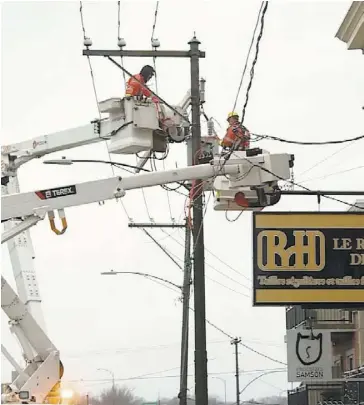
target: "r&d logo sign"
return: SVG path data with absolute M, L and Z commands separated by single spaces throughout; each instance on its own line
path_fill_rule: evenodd
M 257 238 L 257 264 L 259 269 L 263 271 L 320 271 L 324 269 L 326 260 L 325 253 L 325 236 L 320 230 L 300 230 L 288 231 L 293 234 L 293 239 L 289 234 L 290 243 L 288 243 L 288 233 L 278 230 L 263 230 L 258 233 Z

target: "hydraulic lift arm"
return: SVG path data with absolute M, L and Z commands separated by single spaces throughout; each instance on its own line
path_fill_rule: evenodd
M 33 216 L 37 216 L 41 219 L 45 214 L 54 210 L 61 210 L 67 207 L 77 206 L 122 197 L 125 195 L 125 191 L 135 189 L 149 187 L 187 180 L 202 179 L 209 179 L 221 175 L 233 175 L 237 176 L 242 174 L 240 165 L 226 165 L 222 167 L 215 165 L 207 164 L 166 171 L 162 171 L 135 175 L 123 178 L 118 176 L 105 179 L 64 186 L 46 190 L 6 195 L 1 198 L 2 201 L 1 220 L 5 221 L 15 218 L 28 218 Z
M 20 193 L 17 175 L 17 171 L 23 164 L 51 153 L 107 140 L 112 141 L 120 135 L 120 129 L 125 127 L 127 117 L 118 111 L 109 112 L 109 118 L 97 119 L 83 126 L 41 136 L 25 141 L 7 145 L 1 147 L 1 182 L 2 196 Z M 9 253 L 17 288 L 19 299 L 46 335 L 46 328 L 41 307 L 41 300 L 34 263 L 34 250 L 28 228 L 44 218 L 47 213 L 50 218 L 53 212 L 40 209 L 35 213 L 25 218 L 13 218 L 3 224 L 5 232 L 2 233 L 2 243 L 8 241 Z M 23 349 L 23 355 L 27 365 L 33 364 L 31 373 L 27 374 L 32 381 L 40 376 L 41 371 L 38 372 L 34 366 L 36 364 L 35 359 L 39 358 L 39 354 L 20 328 L 14 326 L 11 320 L 11 331 L 15 334 Z M 14 366 L 14 361 L 6 348 L 2 346 L 2 353 L 10 362 L 23 378 L 25 373 L 19 373 L 20 366 Z M 175 106 L 181 114 L 185 112 L 183 106 Z M 178 128 L 181 123 L 177 120 L 173 124 Z M 139 122 L 141 117 L 133 116 Z M 170 111 L 166 112 L 174 119 Z M 43 380 L 37 382 L 42 386 Z M 38 386 L 37 391 L 44 389 Z M 132 110 L 129 105 L 129 114 Z M 54 218 L 50 221 L 54 224 Z M 29 392 L 35 392 L 31 388 Z M 145 162 L 140 164 L 141 168 Z
M 29 391 L 36 397 L 38 402 L 42 403 L 52 389 L 58 382 L 61 376 L 59 353 L 56 348 L 28 310 L 25 304 L 19 298 L 7 281 L 2 275 L 1 280 L 1 307 L 7 315 L 10 321 L 11 328 L 19 330 L 17 335 L 22 337 L 21 343 L 23 347 L 29 344 L 37 355 L 27 365 L 27 366 L 11 384 L 13 391 Z M 3 354 L 11 356 L 7 352 L 2 346 Z M 13 358 L 11 362 L 16 362 Z M 16 369 L 21 369 L 19 365 Z
M 284 179 L 289 178 L 289 170 L 292 160 L 292 155 L 286 154 L 258 155 L 247 158 L 245 152 L 237 152 L 227 161 L 221 158 L 216 158 L 208 164 L 192 166 L 184 168 L 133 175 L 125 178 L 118 176 L 105 179 L 62 186 L 50 189 L 8 195 L 2 196 L 2 207 L 1 218 L 2 222 L 17 218 L 29 221 L 29 227 L 35 224 L 37 218 L 42 219 L 47 213 L 53 230 L 54 230 L 54 210 L 58 210 L 64 229 L 55 233 L 62 234 L 67 227 L 67 223 L 64 212 L 64 208 L 92 203 L 111 199 L 123 197 L 127 190 L 149 187 L 177 182 L 197 179 L 208 180 L 214 179 L 214 184 L 219 184 L 218 180 L 223 176 L 226 182 L 224 189 L 235 193 L 254 193 L 248 198 L 266 200 L 260 209 L 272 204 L 265 196 L 276 184 L 278 179 Z M 2 235 L 2 239 L 9 239 L 9 235 Z M 250 210 L 247 206 L 239 208 L 243 210 Z M 15 227 L 11 232 L 17 232 Z

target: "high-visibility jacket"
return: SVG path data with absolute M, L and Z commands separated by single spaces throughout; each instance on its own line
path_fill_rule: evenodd
M 126 95 L 129 96 L 140 96 L 149 97 L 151 96 L 151 92 L 145 87 L 143 86 L 144 82 L 145 84 L 143 76 L 141 74 L 137 74 L 133 76 L 128 80 L 128 81 L 126 89 Z
M 234 145 L 234 150 L 244 150 L 249 149 L 250 145 L 250 134 L 246 127 L 245 127 L 239 123 L 235 123 L 230 125 L 224 137 L 221 142 L 222 147 L 232 148 Z

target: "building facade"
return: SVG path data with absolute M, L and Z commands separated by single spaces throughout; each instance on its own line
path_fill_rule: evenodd
M 293 306 L 286 308 L 286 330 L 301 327 L 311 327 L 315 329 L 322 329 L 339 330 L 331 333 L 333 360 L 332 369 L 333 378 L 351 378 L 346 382 L 332 382 L 309 384 L 302 384 L 297 388 L 288 392 L 288 405 L 323 405 L 327 404 L 358 405 L 364 405 L 364 381 L 355 381 L 355 378 L 364 378 L 364 301 L 362 309 L 338 309 L 334 308 L 322 309 L 310 309 L 299 306 Z M 357 200 L 354 205 L 364 208 L 364 200 Z M 359 211 L 360 208 L 352 207 L 348 211 Z

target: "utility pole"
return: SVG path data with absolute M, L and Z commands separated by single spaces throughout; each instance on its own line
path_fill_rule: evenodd
M 236 374 L 235 373 L 236 380 L 236 405 L 240 405 L 240 390 L 239 371 L 239 362 L 238 349 L 238 345 L 241 341 L 241 339 L 240 338 L 236 338 L 231 341 L 231 344 L 235 346 L 235 358 Z
M 208 405 L 208 386 L 207 363 L 206 336 L 206 319 L 205 296 L 205 268 L 204 245 L 203 208 L 203 197 L 202 182 L 200 179 L 195 181 L 192 190 L 193 216 L 193 249 L 194 285 L 195 351 L 195 399 L 197 405 Z M 201 148 L 200 102 L 199 63 L 199 40 L 194 36 L 190 42 L 191 93 L 192 131 L 192 138 L 190 143 L 192 150 L 192 165 L 198 164 L 198 160 L 197 155 Z
M 190 296 L 191 274 L 192 267 L 191 262 L 191 229 L 186 218 L 185 233 L 185 242 L 184 265 L 184 278 L 183 283 L 182 304 L 183 308 L 182 315 L 182 328 L 181 351 L 180 385 L 180 394 L 179 392 L 180 405 L 187 405 L 188 376 L 188 365 L 189 331 L 189 310 Z
M 195 396 L 197 405 L 208 405 L 207 366 L 206 337 L 205 284 L 204 232 L 203 227 L 203 194 L 201 188 L 201 180 L 197 180 L 194 184 L 193 213 L 193 247 L 192 254 L 194 262 L 194 286 L 195 340 Z M 151 58 L 155 57 L 178 58 L 190 58 L 191 85 L 191 99 L 192 121 L 191 125 L 192 137 L 189 147 L 192 155 L 192 165 L 199 164 L 195 160 L 197 152 L 201 149 L 200 102 L 199 58 L 205 58 L 205 53 L 199 50 L 199 42 L 195 35 L 189 43 L 190 47 L 189 51 L 159 50 L 122 50 L 90 50 L 90 45 L 85 42 L 86 49 L 83 50 L 83 55 L 88 56 L 100 56 L 105 57 L 116 66 L 129 76 L 133 75 L 111 57 L 142 57 Z M 169 104 L 159 97 L 159 100 L 167 106 L 171 108 Z M 180 113 L 172 107 L 172 109 L 180 116 Z M 158 96 L 151 90 L 151 94 Z
M 127 225 L 131 228 L 141 228 L 156 244 L 180 269 L 181 267 L 159 242 L 148 233 L 145 228 L 185 228 L 185 242 L 184 265 L 184 274 L 182 290 L 182 327 L 181 350 L 180 377 L 180 391 L 178 397 L 181 405 L 187 405 L 188 377 L 188 357 L 189 335 L 189 314 L 190 292 L 192 266 L 191 261 L 191 228 L 186 218 L 185 224 L 171 223 L 130 223 Z

